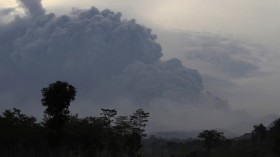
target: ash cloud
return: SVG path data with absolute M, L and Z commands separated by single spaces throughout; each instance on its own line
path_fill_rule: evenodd
M 0 18 L 2 16 L 6 16 L 10 14 L 16 10 L 13 8 L 2 8 L 4 9 L 0 9 Z
M 271 73 L 264 69 L 269 62 L 267 56 L 269 52 L 265 47 L 248 41 L 237 39 L 231 36 L 226 36 L 210 33 L 203 32 L 201 33 L 193 32 L 171 31 L 159 31 L 158 33 L 160 37 L 159 41 L 163 44 L 164 56 L 167 59 L 175 56 L 179 57 L 185 66 L 190 66 L 196 69 L 198 69 L 204 81 L 205 90 L 209 90 L 219 95 L 227 98 L 231 97 L 224 94 L 233 88 L 239 87 L 238 81 L 247 80 L 257 78 L 261 78 L 269 76 Z
M 226 38 L 222 38 L 211 36 L 198 35 L 194 41 L 197 44 L 191 43 L 194 46 L 188 50 L 187 55 L 188 59 L 196 61 L 209 63 L 211 67 L 222 73 L 229 78 L 241 78 L 253 76 L 257 74 L 260 70 L 258 63 L 257 65 L 258 60 L 252 56 L 252 51 L 253 53 L 252 47 L 249 47 L 239 41 L 236 41 L 232 39 Z
M 252 77 L 261 76 L 263 72 L 260 66 L 263 61 L 264 56 L 269 52 L 265 48 L 259 45 L 251 43 L 243 40 L 239 40 L 229 36 L 225 36 L 208 33 L 180 32 L 181 31 L 175 32 L 170 31 L 168 32 L 161 31 L 159 32 L 161 41 L 165 46 L 164 48 L 177 56 L 181 56 L 184 64 L 187 65 L 191 65 L 199 70 L 201 73 L 209 75 L 215 75 L 221 78 L 232 80 L 233 79 L 240 79 Z M 167 42 L 169 41 L 176 41 L 174 42 Z M 168 55 L 168 52 L 164 55 Z
M 52 13 L 47 15 L 39 0 L 22 0 L 18 1 L 25 10 L 26 15 L 22 17 L 16 16 L 12 22 L 0 26 L 0 66 L 0 73 L 1 79 L 0 86 L 1 110 L 14 106 L 21 108 L 31 114 L 41 115 L 40 94 L 41 88 L 56 80 L 62 80 L 67 81 L 77 87 L 78 92 L 77 99 L 73 108 L 83 112 L 91 114 L 97 108 L 105 104 L 112 104 L 111 106 L 118 108 L 122 106 L 124 110 L 141 106 L 155 113 L 155 117 L 160 114 L 161 108 L 166 109 L 174 104 L 172 110 L 165 112 L 172 115 L 176 114 L 175 110 L 179 109 L 186 114 L 188 108 L 196 110 L 200 108 L 204 109 L 205 119 L 213 117 L 213 122 L 221 117 L 208 115 L 206 111 L 233 113 L 227 102 L 204 91 L 202 78 L 198 71 L 184 66 L 179 59 L 162 60 L 162 48 L 157 41 L 157 37 L 150 29 L 138 24 L 133 20 L 121 20 L 121 13 L 116 13 L 109 10 L 100 11 L 93 7 L 87 10 L 77 10 L 69 15 L 57 16 Z M 170 123 L 159 124 L 160 121 L 165 122 L 164 116 L 158 116 L 163 119 L 154 118 L 153 123 L 162 126 Z M 183 112 L 178 116 L 184 116 Z M 256 68 L 252 66 L 249 70 Z M 160 108 L 156 110 L 155 106 Z
M 199 73 L 195 70 L 187 68 L 182 65 L 180 60 L 174 58 L 166 61 L 159 61 L 154 64 L 146 64 L 139 62 L 129 66 L 119 75 L 113 79 L 115 86 L 119 86 L 119 91 L 125 91 L 125 94 L 128 94 L 140 101 L 143 100 L 150 101 L 154 98 L 170 98 L 175 101 L 177 97 L 191 100 L 197 100 L 199 95 L 201 95 L 203 87 L 202 83 L 202 79 Z
M 25 11 L 25 13 L 26 13 L 31 16 L 34 17 L 39 16 L 43 16 L 45 13 L 45 11 L 42 6 L 41 1 L 42 0 L 17 0 L 17 1 L 20 5 Z

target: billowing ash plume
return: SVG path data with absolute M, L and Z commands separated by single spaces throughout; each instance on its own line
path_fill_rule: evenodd
M 56 17 L 52 14 L 36 19 L 25 31 L 25 33 L 13 41 L 13 50 L 10 55 L 15 63 L 19 64 L 27 68 L 36 67 L 38 71 L 48 71 L 53 68 L 65 73 L 74 74 L 70 77 L 77 77 L 77 73 L 83 72 L 94 80 L 90 81 L 93 83 L 99 80 L 110 79 L 112 75 L 118 74 L 127 66 L 136 62 L 153 63 L 159 59 L 162 55 L 160 45 L 155 42 L 156 36 L 151 34 L 151 30 L 140 25 L 136 24 L 134 20 L 128 21 L 121 21 L 121 13 L 114 13 L 108 10 L 100 11 L 95 8 L 70 16 Z
M 119 75 L 114 79 L 115 86 L 118 86 L 120 91 L 125 91 L 125 94 L 128 94 L 140 101 L 143 100 L 150 100 L 156 97 L 167 97 L 175 99 L 178 98 L 189 98 L 193 100 L 198 98 L 203 88 L 202 84 L 202 80 L 200 74 L 195 70 L 189 69 L 185 67 L 181 64 L 180 60 L 176 59 L 172 59 L 167 61 L 160 61 L 153 64 L 145 64 L 140 62 L 129 66 Z
M 197 71 L 186 67 L 177 59 L 161 60 L 162 52 L 160 44 L 156 42 L 156 37 L 150 29 L 136 23 L 135 20 L 123 20 L 120 13 L 115 13 L 109 10 L 100 11 L 94 7 L 87 10 L 77 10 L 71 14 L 57 17 L 55 14 L 46 14 L 39 0 L 21 0 L 20 3 L 25 10 L 26 16 L 17 16 L 9 23 L 0 26 L 0 74 L 1 80 L 0 99 L 1 97 L 2 110 L 12 104 L 25 105 L 25 110 L 42 110 L 40 105 L 40 92 L 41 88 L 56 80 L 62 80 L 67 81 L 77 87 L 78 93 L 76 104 L 79 111 L 92 112 L 90 109 L 94 109 L 96 105 L 110 104 L 114 105 L 121 104 L 129 108 L 124 102 L 132 106 L 139 105 L 152 111 L 150 112 L 155 112 L 154 116 L 160 114 L 159 110 L 154 110 L 156 106 L 164 105 L 164 110 L 174 103 L 178 108 L 198 106 L 205 109 L 217 110 L 229 112 L 227 102 L 208 93 L 203 92 L 203 85 L 201 76 Z M 173 109 L 169 114 L 174 114 Z
M 108 10 L 99 11 L 96 7 L 83 11 L 78 11 L 68 16 L 57 17 L 53 14 L 46 15 L 39 1 L 32 3 L 34 1 L 22 1 L 20 2 L 25 9 L 28 16 L 22 18 L 16 17 L 14 21 L 2 27 L 1 26 L 2 40 L 4 41 L 8 35 L 11 39 L 1 46 L 4 51 L 2 52 L 3 60 L 12 60 L 9 64 L 24 75 L 23 79 L 30 79 L 36 82 L 40 80 L 44 82 L 54 79 L 68 79 L 74 82 L 82 81 L 85 86 L 90 85 L 89 88 L 93 87 L 96 93 L 100 90 L 114 95 L 114 91 L 117 95 L 128 96 L 139 100 L 143 99 L 149 101 L 156 97 L 186 97 L 194 99 L 200 95 L 203 87 L 201 77 L 197 71 L 184 67 L 178 59 L 173 59 L 166 61 L 161 61 L 160 58 L 162 56 L 161 47 L 156 41 L 156 35 L 152 34 L 150 29 L 140 25 L 133 20 L 128 21 L 121 19 L 121 14 L 112 12 Z M 103 88 L 102 84 L 110 85 L 108 91 Z M 114 90 L 110 89 L 114 86 Z
M 42 6 L 41 1 L 42 0 L 18 0 L 16 1 L 20 4 L 27 14 L 34 17 L 39 16 L 44 16 L 45 12 L 45 11 Z

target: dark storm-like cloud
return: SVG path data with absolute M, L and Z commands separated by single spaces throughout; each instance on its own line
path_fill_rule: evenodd
M 24 35 L 17 38 L 14 42 L 14 49 L 11 55 L 12 59 L 17 63 L 20 63 L 24 66 L 33 66 L 35 65 L 42 68 L 49 68 L 54 67 L 66 70 L 77 71 L 84 70 L 95 76 L 108 79 L 112 74 L 116 74 L 123 70 L 128 65 L 138 61 L 145 63 L 152 63 L 158 60 L 161 56 L 161 48 L 159 44 L 155 42 L 155 36 L 151 34 L 151 30 L 144 27 L 138 24 L 136 24 L 134 20 L 128 21 L 123 21 L 120 19 L 121 15 L 120 13 L 114 13 L 108 10 L 105 10 L 101 12 L 95 8 L 92 8 L 77 15 L 69 16 L 56 17 L 53 15 L 47 15 L 39 21 L 27 29 Z M 48 64 L 50 60 L 53 64 Z
M 109 10 L 100 11 L 94 7 L 88 10 L 78 10 L 71 14 L 57 17 L 55 14 L 46 14 L 39 1 L 20 1 L 26 12 L 26 16 L 22 17 L 15 17 L 14 21 L 0 27 L 1 38 L 1 58 L 3 66 L 1 66 L 2 86 L 7 88 L 2 88 L 2 92 L 10 88 L 15 90 L 18 87 L 23 87 L 31 86 L 35 88 L 41 87 L 48 82 L 59 79 L 71 81 L 83 90 L 92 92 L 92 95 L 101 93 L 106 96 L 122 96 L 134 98 L 138 100 L 143 99 L 149 102 L 154 98 L 164 97 L 170 95 L 175 95 L 178 97 L 197 97 L 201 94 L 203 86 L 200 75 L 197 71 L 184 67 L 178 59 L 174 59 L 167 61 L 161 61 L 162 54 L 160 45 L 156 41 L 156 35 L 152 34 L 151 29 L 145 27 L 141 25 L 137 24 L 135 20 L 121 20 L 121 13 L 115 13 Z M 28 93 L 23 94 L 28 98 Z
M 0 26 L 0 72 L 1 82 L 0 97 L 2 110 L 15 105 L 30 113 L 41 111 L 37 115 L 41 115 L 42 109 L 40 103 L 40 89 L 57 80 L 66 81 L 78 88 L 77 99 L 73 105 L 74 111 L 85 115 L 90 114 L 102 107 L 114 107 L 120 110 L 129 112 L 140 106 L 149 110 L 154 116 L 152 122 L 155 126 L 162 126 L 167 122 L 166 115 L 175 115 L 179 108 L 182 112 L 176 117 L 188 114 L 193 116 L 203 110 L 203 116 L 196 118 L 194 127 L 204 125 L 200 122 L 206 119 L 213 118 L 213 122 L 220 119 L 225 115 L 232 115 L 222 120 L 220 127 L 228 119 L 234 119 L 234 114 L 226 101 L 203 90 L 203 79 L 198 71 L 184 66 L 180 60 L 175 58 L 166 60 L 162 59 L 162 47 L 157 41 L 157 36 L 148 28 L 139 24 L 134 20 L 122 20 L 121 14 L 106 10 L 101 11 L 93 7 L 87 10 L 75 10 L 71 14 L 60 16 L 53 14 L 46 14 L 39 1 L 27 1 L 21 0 L 21 5 L 25 10 L 25 16 L 16 16 L 13 21 Z M 207 111 L 211 111 L 212 115 L 207 116 Z M 172 117 L 170 123 L 177 120 Z

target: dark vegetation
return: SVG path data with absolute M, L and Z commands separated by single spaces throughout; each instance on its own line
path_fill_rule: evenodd
M 223 135 L 223 133 L 215 130 L 206 130 L 198 134 L 197 139 L 185 139 L 187 140 L 171 139 L 167 140 L 159 137 L 151 136 L 143 140 L 143 146 L 142 152 L 143 156 L 148 157 L 280 157 L 280 118 L 279 120 L 274 121 L 271 128 L 266 128 L 263 124 L 255 125 L 251 133 L 247 133 L 240 137 L 230 139 L 226 139 Z
M 78 115 L 71 115 L 68 108 L 71 101 L 75 100 L 76 88 L 66 82 L 58 81 L 42 89 L 42 105 L 46 107 L 44 114 L 44 120 L 40 123 L 36 122 L 36 118 L 22 114 L 20 110 L 15 108 L 11 110 L 4 111 L 0 118 L 0 156 L 3 157 L 96 157 L 119 157 L 117 156 L 126 157 L 140 156 L 141 140 L 144 135 L 144 129 L 148 120 L 149 114 L 142 109 L 137 110 L 129 116 L 118 116 L 116 109 L 101 109 L 101 113 L 99 117 L 92 117 L 78 118 Z
M 243 136 L 231 139 L 226 139 L 222 133 L 215 130 L 205 130 L 197 135 L 197 139 L 177 140 L 169 140 L 154 136 L 145 138 L 145 127 L 148 120 L 149 114 L 142 109 L 137 110 L 129 116 L 118 116 L 116 109 L 101 109 L 100 116 L 80 118 L 76 115 L 71 114 L 69 110 L 70 103 L 75 100 L 76 92 L 76 88 L 66 82 L 58 81 L 42 89 L 42 105 L 46 108 L 44 112 L 44 118 L 41 122 L 37 122 L 36 118 L 23 114 L 19 109 L 5 110 L 0 117 L 0 156 L 3 157 L 137 157 L 141 156 L 150 157 L 230 157 L 280 157 L 280 119 L 274 121 L 270 128 L 266 128 L 263 124 L 253 126 L 252 132 Z

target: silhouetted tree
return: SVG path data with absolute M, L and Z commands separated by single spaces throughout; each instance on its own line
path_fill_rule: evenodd
M 112 154 L 117 141 L 115 133 L 113 129 L 112 122 L 115 121 L 111 118 L 113 118 L 117 115 L 117 111 L 114 109 L 103 109 L 102 107 L 101 112 L 102 110 L 101 115 L 102 117 L 99 118 L 103 124 L 103 136 L 104 134 L 103 140 L 106 151 L 107 157 L 110 152 Z
M 143 136 L 146 136 L 146 134 L 144 134 L 145 130 L 144 129 L 148 121 L 149 113 L 144 111 L 143 109 L 137 109 L 130 117 L 131 133 L 129 138 L 127 142 L 128 142 L 127 145 L 129 146 L 131 153 L 130 151 L 130 156 L 139 156 L 139 150 L 142 146 L 141 144 L 141 140 Z
M 46 108 L 44 112 L 45 114 L 45 125 L 49 130 L 49 140 L 50 144 L 54 146 L 58 145 L 61 141 L 63 134 L 63 128 L 69 117 L 69 113 L 70 113 L 68 108 L 70 104 L 70 102 L 75 100 L 76 91 L 75 87 L 74 87 L 66 82 L 59 81 L 55 81 L 57 82 L 51 84 L 47 87 L 42 89 L 42 95 L 43 97 L 41 101 L 43 106 L 47 107 Z
M 215 130 L 206 130 L 204 131 L 200 133 L 199 132 L 198 138 L 202 140 L 203 140 L 204 145 L 206 148 L 208 152 L 220 145 L 224 142 L 225 138 L 222 132 L 219 132 Z
M 131 127 L 130 122 L 128 116 L 119 116 L 115 118 L 113 130 L 114 130 L 114 140 L 111 144 L 111 145 L 113 156 L 118 156 L 116 155 L 124 156 L 124 153 L 127 153 L 129 148 L 128 149 L 128 145 L 126 145 L 129 137 L 130 137 L 131 131 Z
M 265 126 L 262 125 L 264 124 L 260 124 L 258 125 L 254 125 L 254 130 L 252 132 L 252 140 L 257 141 L 259 143 L 265 139 L 267 131 Z

